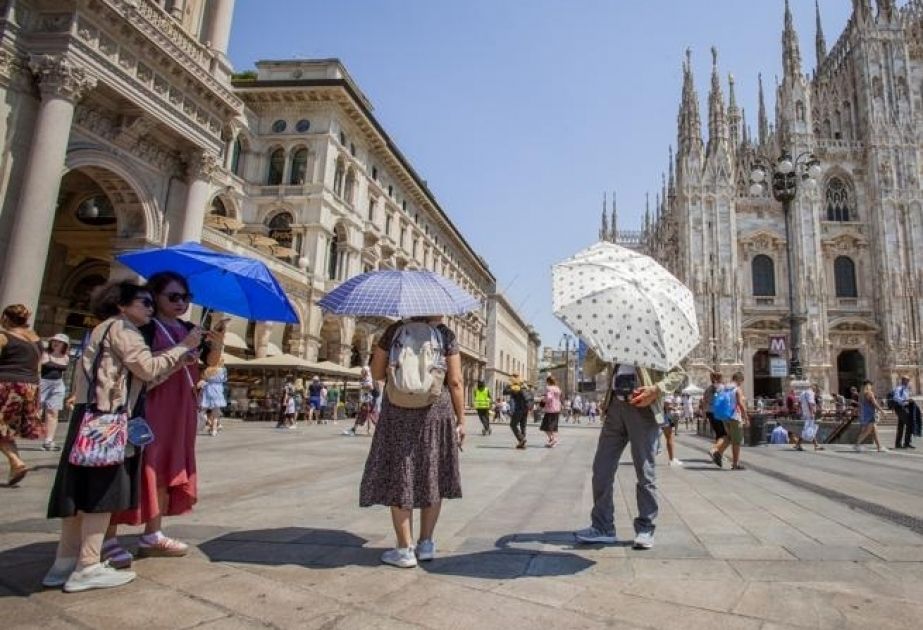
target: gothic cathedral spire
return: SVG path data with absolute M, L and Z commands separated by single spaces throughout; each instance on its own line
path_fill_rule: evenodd
M 724 103 L 717 63 L 717 49 L 713 46 L 711 50 L 713 62 L 711 81 L 711 87 L 709 95 L 709 136 L 706 151 L 707 156 L 713 154 L 718 148 L 722 142 L 726 142 L 728 129 Z
M 678 151 L 681 155 L 687 153 L 695 146 L 700 146 L 702 141 L 701 136 L 701 122 L 699 112 L 698 97 L 694 83 L 691 60 L 691 49 L 686 50 L 686 59 L 683 65 L 683 79 L 682 99 L 678 119 Z
M 826 43 L 823 31 L 821 16 L 819 5 L 819 0 L 815 0 L 816 18 L 816 66 L 818 69 L 825 59 L 827 50 Z
M 599 233 L 599 240 L 604 241 L 608 240 L 609 236 L 608 218 L 607 213 L 606 193 L 604 191 L 603 196 L 603 203 L 601 219 L 601 227 Z
M 759 94 L 758 125 L 758 142 L 759 146 L 764 146 L 768 140 L 769 136 L 769 126 L 763 87 L 762 77 L 761 72 L 758 76 Z
M 611 239 L 614 243 L 618 241 L 617 207 L 617 203 L 616 192 L 612 190 L 612 198 L 611 221 Z
M 783 63 L 784 77 L 793 79 L 800 76 L 802 65 L 798 37 L 794 27 L 792 15 L 789 4 L 789 0 L 785 0 L 785 10 L 783 40 Z

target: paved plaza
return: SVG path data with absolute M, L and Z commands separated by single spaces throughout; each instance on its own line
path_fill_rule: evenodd
M 706 441 L 684 432 L 679 439 L 684 468 L 657 467 L 662 504 L 654 550 L 637 552 L 624 545 L 575 547 L 570 531 L 587 525 L 591 496 L 589 470 L 598 429 L 564 426 L 560 447 L 547 450 L 533 424 L 527 451 L 514 451 L 508 429 L 497 424 L 491 437 L 480 437 L 473 418 L 463 460 L 464 499 L 446 503 L 437 532 L 440 556 L 434 562 L 404 570 L 379 565 L 379 554 L 393 542 L 387 509 L 358 509 L 358 487 L 369 438 L 342 436 L 343 423 L 276 432 L 266 424 L 227 422 L 224 434 L 199 440 L 200 505 L 193 514 L 169 521 L 166 532 L 196 544 L 190 558 L 137 560 L 138 580 L 124 588 L 70 595 L 38 586 L 53 557 L 57 523 L 42 518 L 57 457 L 24 443 L 26 461 L 37 468 L 18 489 L 0 488 L 0 616 L 4 628 L 536 628 L 708 628 L 712 629 L 841 628 L 918 628 L 923 612 L 923 456 L 911 451 L 859 454 L 838 446 L 819 454 L 761 447 L 743 451 L 748 471 L 720 470 L 706 460 Z M 626 455 L 619 472 L 617 518 L 620 536 L 629 537 L 634 498 L 634 473 Z

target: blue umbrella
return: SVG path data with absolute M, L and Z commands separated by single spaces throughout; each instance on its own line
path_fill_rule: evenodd
M 338 315 L 365 316 L 381 316 L 401 319 L 416 316 L 447 315 L 460 315 L 479 308 L 480 302 L 447 278 L 429 271 L 373 271 L 353 277 L 334 289 L 317 303 L 325 310 Z
M 298 323 L 298 317 L 281 286 L 263 262 L 258 260 L 214 251 L 194 242 L 187 242 L 175 246 L 142 250 L 121 255 L 117 257 L 120 262 L 144 277 L 149 277 L 158 272 L 173 271 L 185 277 L 194 296 L 195 303 L 210 309 L 252 320 Z

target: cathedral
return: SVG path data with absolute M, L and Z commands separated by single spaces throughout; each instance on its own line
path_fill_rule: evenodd
M 700 107 L 688 51 L 684 65 L 676 151 L 671 150 L 667 177 L 643 231 L 644 248 L 694 291 L 702 337 L 686 364 L 693 382 L 704 384 L 707 370 L 744 371 L 749 396 L 772 396 L 788 387 L 788 356 L 793 350 L 804 378 L 818 384 L 825 393 L 844 393 L 868 377 L 881 394 L 906 373 L 919 394 L 923 359 L 923 187 L 923 1 L 855 0 L 849 22 L 835 44 L 828 50 L 818 9 L 816 32 L 817 67 L 809 74 L 803 70 L 798 35 L 786 0 L 782 41 L 783 75 L 776 88 L 775 117 L 771 123 L 760 82 L 757 133 L 752 134 L 736 101 L 732 77 L 725 96 L 715 49 L 707 107 L 707 137 L 703 137 Z M 620 239 L 606 223 L 602 226 L 611 241 Z

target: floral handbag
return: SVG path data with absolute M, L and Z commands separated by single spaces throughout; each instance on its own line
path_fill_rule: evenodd
M 88 385 L 87 407 L 80 421 L 76 437 L 68 458 L 70 464 L 82 467 L 104 467 L 120 464 L 124 461 L 128 435 L 129 415 L 124 405 L 110 412 L 104 412 L 96 409 L 96 384 L 104 343 L 112 326 L 111 323 L 101 338 L 96 356 L 94 359 Z

